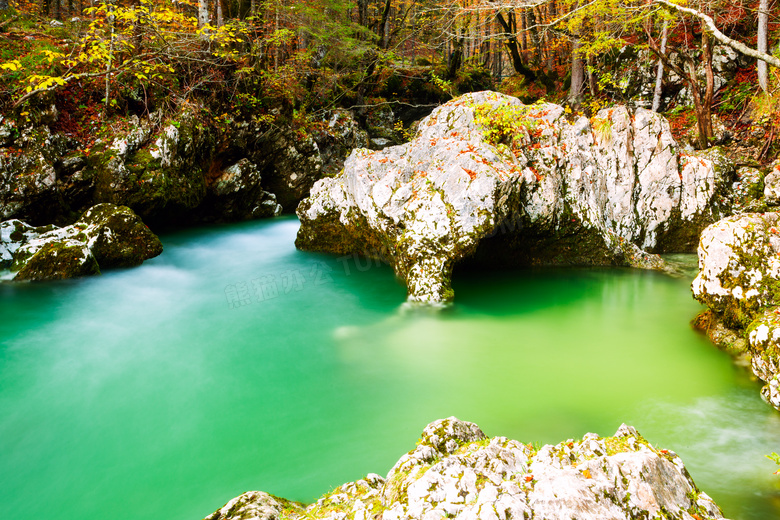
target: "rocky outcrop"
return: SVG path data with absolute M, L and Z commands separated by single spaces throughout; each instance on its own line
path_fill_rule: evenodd
M 427 425 L 416 447 L 397 462 L 385 478 L 375 474 L 341 486 L 306 508 L 256 491 L 244 493 L 205 520 L 271 519 L 392 520 L 441 520 L 445 518 L 503 520 L 512 518 L 577 519 L 614 519 L 657 518 L 694 520 L 723 518 L 718 506 L 695 485 L 679 457 L 673 452 L 652 447 L 634 428 L 622 425 L 613 437 L 602 438 L 595 434 L 586 434 L 582 440 L 570 440 L 537 448 L 503 437 L 488 438 L 476 425 L 451 417 Z
M 471 257 L 512 264 L 597 264 L 659 267 L 660 259 L 644 253 L 694 250 L 699 231 L 728 211 L 720 202 L 731 173 L 728 162 L 716 148 L 701 156 L 680 156 L 665 120 L 649 110 L 619 107 L 602 111 L 592 120 L 582 117 L 569 121 L 563 107 L 550 104 L 523 105 L 518 99 L 492 92 L 465 95 L 439 108 L 422 122 L 412 142 L 378 151 L 359 149 L 350 154 L 340 175 L 318 181 L 297 210 L 302 224 L 295 244 L 303 249 L 341 253 L 359 253 L 387 260 L 407 285 L 410 301 L 437 302 L 452 300 L 450 281 L 453 265 Z
M 288 519 L 294 516 L 300 515 L 304 512 L 304 508 L 301 504 L 257 491 L 250 491 L 235 498 L 204 520 L 277 520 Z
M 718 345 L 736 355 L 746 355 L 753 373 L 765 383 L 761 396 L 780 411 L 780 392 L 778 388 L 778 377 L 780 373 L 780 275 L 780 213 L 754 213 L 730 217 L 708 227 L 702 234 L 699 247 L 699 273 L 692 285 L 694 297 L 710 308 L 710 317 L 699 325 Z
M 745 328 L 768 306 L 772 305 L 776 296 L 780 274 L 780 232 L 777 227 L 780 213 L 759 213 L 732 216 L 722 220 L 704 230 L 701 237 L 698 251 L 700 272 L 693 282 L 692 287 L 694 297 L 722 316 L 728 326 L 736 328 Z
M 260 121 L 215 122 L 208 110 L 187 104 L 180 112 L 167 119 L 156 113 L 146 118 L 133 117 L 115 122 L 84 142 L 53 132 L 41 121 L 19 123 L 0 118 L 0 220 L 16 218 L 34 225 L 71 223 L 90 206 L 106 202 L 130 207 L 148 223 L 187 223 L 198 221 L 231 221 L 274 216 L 284 209 L 292 211 L 307 194 L 314 182 L 325 175 L 338 173 L 351 148 L 368 145 L 368 135 L 360 130 L 350 111 L 336 111 L 312 135 Z
M 763 193 L 766 204 L 773 206 L 780 205 L 780 163 L 774 165 L 764 179 L 763 185 L 764 185 Z
M 10 269 L 14 280 L 54 280 L 96 274 L 100 274 L 100 269 L 134 266 L 162 253 L 162 243 L 130 209 L 109 204 L 99 204 L 90 209 L 74 224 L 61 228 L 54 226 L 34 227 L 16 219 L 0 222 L 0 268 Z

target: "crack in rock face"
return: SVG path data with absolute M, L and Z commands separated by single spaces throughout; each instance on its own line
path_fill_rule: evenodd
M 664 265 L 655 252 L 692 249 L 697 231 L 720 217 L 712 202 L 724 185 L 723 160 L 715 151 L 700 157 L 687 156 L 681 161 L 667 122 L 659 115 L 644 109 L 632 111 L 624 107 L 602 110 L 591 120 L 581 116 L 570 123 L 562 106 L 550 104 L 523 105 L 518 99 L 491 91 L 464 95 L 440 107 L 422 121 L 412 142 L 378 151 L 354 149 L 339 175 L 318 181 L 297 210 L 302 224 L 295 244 L 302 249 L 338 253 L 356 253 L 388 261 L 407 285 L 409 302 L 439 303 L 452 300 L 451 277 L 454 265 L 474 255 L 483 241 L 496 236 L 503 255 L 535 264 L 599 264 L 657 268 Z
M 416 447 L 397 462 L 385 478 L 372 473 L 360 480 L 342 485 L 307 507 L 256 491 L 241 494 L 205 520 L 273 519 L 384 520 L 442 520 L 447 517 L 462 520 L 505 520 L 526 518 L 600 520 L 607 519 L 661 518 L 683 520 L 723 518 L 721 511 L 708 495 L 697 488 L 679 457 L 673 452 L 652 447 L 633 427 L 622 425 L 612 437 L 602 438 L 590 432 L 580 440 L 571 440 L 538 448 L 502 437 L 488 438 L 475 424 L 450 417 L 427 425 Z

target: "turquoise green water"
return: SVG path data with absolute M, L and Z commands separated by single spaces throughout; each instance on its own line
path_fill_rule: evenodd
M 757 385 L 687 325 L 699 308 L 690 296 L 687 281 L 633 270 L 549 270 L 506 273 L 458 272 L 455 282 L 457 304 L 446 313 L 414 312 L 401 307 L 405 293 L 388 268 L 353 258 L 339 258 L 295 251 L 293 243 L 298 221 L 289 218 L 167 235 L 164 254 L 136 269 L 110 272 L 95 278 L 56 283 L 0 285 L 0 518 L 199 520 L 242 491 L 258 489 L 306 502 L 339 484 L 373 471 L 384 475 L 430 421 L 452 415 L 478 423 L 488 435 L 504 435 L 527 442 L 557 442 L 587 433 L 612 434 L 623 421 L 636 426 L 652 443 L 680 452 L 697 484 L 716 499 L 730 518 L 746 520 L 780 518 L 777 468 L 763 455 L 780 449 L 780 416 L 759 400 Z

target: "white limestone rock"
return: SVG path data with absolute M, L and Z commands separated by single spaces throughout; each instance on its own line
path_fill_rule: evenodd
M 216 512 L 208 516 L 205 520 L 282 520 L 291 512 L 300 514 L 304 508 L 298 503 L 279 498 L 263 492 L 255 491 L 249 491 L 231 500 Z
M 776 409 L 780 410 L 780 307 L 775 306 L 766 309 L 747 329 L 748 346 L 750 354 L 752 371 L 764 384 L 761 391 L 762 398 Z
M 523 105 L 519 100 L 490 91 L 464 95 L 435 110 L 420 125 L 412 142 L 378 151 L 358 149 L 351 154 L 339 176 L 318 181 L 297 210 L 302 225 L 296 242 L 299 248 L 340 253 L 359 253 L 388 260 L 407 285 L 410 301 L 433 303 L 451 300 L 450 276 L 455 263 L 474 254 L 482 239 L 499 234 L 501 246 L 494 249 L 530 263 L 611 264 L 657 267 L 661 261 L 642 252 L 694 247 L 697 231 L 720 216 L 712 201 L 722 186 L 723 158 L 716 153 L 679 162 L 677 148 L 666 121 L 652 111 L 620 107 L 600 111 L 592 121 L 582 117 L 569 123 L 562 107 L 550 104 Z
M 692 289 L 695 298 L 723 317 L 727 325 L 733 328 L 745 328 L 757 317 L 764 308 L 774 304 L 780 273 L 780 213 L 757 214 L 753 213 L 728 217 L 706 228 L 701 235 L 698 252 L 700 272 L 693 282 Z
M 700 272 L 692 285 L 694 297 L 712 309 L 721 328 L 727 327 L 731 335 L 739 338 L 739 345 L 745 344 L 751 370 L 764 384 L 761 392 L 763 399 L 780 411 L 780 391 L 778 378 L 780 374 L 780 298 L 780 213 L 750 213 L 727 218 L 708 227 L 702 234 L 699 249 L 699 262 Z
M 582 440 L 568 440 L 556 445 L 547 445 L 538 450 L 528 445 L 501 437 L 487 438 L 475 424 L 452 417 L 429 424 L 416 448 L 400 459 L 384 479 L 375 474 L 342 486 L 322 497 L 303 512 L 290 509 L 286 516 L 289 520 L 320 519 L 442 520 L 447 517 L 462 520 L 505 520 L 521 518 L 542 518 L 550 520 L 568 520 L 575 518 L 586 520 L 650 518 L 685 520 L 722 518 L 721 511 L 708 495 L 697 488 L 678 456 L 673 452 L 652 447 L 630 426 L 622 425 L 614 437 L 603 438 L 589 432 Z M 227 506 L 205 520 L 235 520 L 251 517 L 228 514 L 216 515 L 226 510 Z M 258 515 L 250 518 L 272 518 Z M 268 499 L 261 495 L 261 504 Z
M 778 164 L 768 173 L 764 179 L 764 195 L 766 203 L 772 205 L 776 205 L 780 204 L 780 164 Z

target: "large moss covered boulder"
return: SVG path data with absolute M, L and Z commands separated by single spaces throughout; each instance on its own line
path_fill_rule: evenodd
M 653 447 L 633 427 L 622 425 L 611 438 L 589 433 L 579 440 L 572 439 L 539 448 L 503 437 L 488 438 L 477 425 L 451 417 L 427 425 L 416 447 L 397 462 L 384 479 L 376 473 L 338 487 L 304 509 L 261 492 L 249 492 L 231 501 L 205 520 L 285 519 L 290 520 L 354 519 L 359 520 L 471 520 L 475 519 L 502 520 L 527 518 L 548 519 L 612 519 L 663 518 L 671 520 L 721 519 L 721 511 L 708 495 L 697 488 L 679 456 L 671 451 Z
M 77 226 L 86 225 L 83 231 L 86 236 L 92 252 L 101 268 L 122 267 L 129 267 L 139 265 L 144 261 L 158 255 L 162 252 L 162 244 L 158 238 L 142 221 L 133 211 L 126 207 L 109 204 L 99 204 L 88 210 L 81 218 Z
M 75 240 L 50 240 L 36 250 L 34 254 L 25 260 L 16 264 L 17 270 L 14 280 L 55 280 L 100 274 L 100 268 L 93 254 L 85 243 Z
M 157 236 L 149 230 L 139 217 L 128 208 L 109 204 L 99 204 L 90 209 L 74 224 L 60 228 L 53 226 L 35 228 L 17 220 L 6 221 L 0 224 L 0 258 L 4 261 L 0 266 L 8 268 L 14 273 L 14 280 L 51 280 L 98 274 L 101 268 L 126 267 L 138 265 L 162 252 L 162 245 Z

